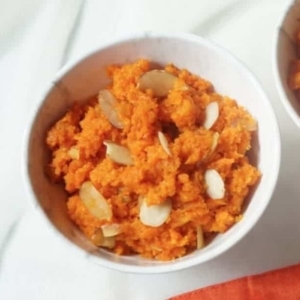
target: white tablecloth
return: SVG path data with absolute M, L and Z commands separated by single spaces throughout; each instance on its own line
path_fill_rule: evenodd
M 0 295 L 0 299 L 6 300 L 19 299 L 31 300 L 56 299 L 160 300 L 191 290 L 235 278 L 289 265 L 300 261 L 300 183 L 300 164 L 299 160 L 300 132 L 289 118 L 280 102 L 274 83 L 271 64 L 272 41 L 278 18 L 288 1 L 280 0 L 185 0 L 162 1 L 158 0 L 85 0 L 9 0 L 0 0 L 0 154 Z M 24 187 L 21 169 L 24 163 L 22 153 L 24 129 L 27 125 L 29 113 L 39 100 L 40 93 L 61 65 L 121 34 L 144 30 L 187 31 L 212 39 L 232 52 L 249 66 L 264 86 L 277 113 L 282 133 L 283 153 L 280 178 L 273 198 L 267 210 L 257 225 L 240 243 L 223 255 L 205 264 L 186 270 L 169 274 L 144 276 L 118 273 L 101 267 L 68 252 L 61 241 L 48 226 L 40 212 L 33 208 Z

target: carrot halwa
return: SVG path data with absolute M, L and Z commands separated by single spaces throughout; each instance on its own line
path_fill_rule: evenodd
M 162 70 L 153 70 L 149 61 L 141 59 L 131 64 L 109 66 L 107 70 L 111 80 L 111 84 L 94 97 L 88 100 L 82 105 L 76 104 L 48 131 L 46 142 L 53 156 L 48 166 L 51 170 L 51 179 L 57 182 L 63 181 L 69 196 L 67 203 L 69 216 L 95 245 L 107 248 L 119 255 L 139 254 L 145 257 L 160 260 L 170 260 L 175 259 L 203 246 L 206 239 L 214 233 L 223 233 L 242 218 L 243 203 L 251 188 L 259 180 L 260 172 L 248 161 L 247 152 L 251 147 L 251 137 L 257 126 L 252 116 L 234 100 L 216 93 L 211 83 L 183 69 L 179 69 L 173 65 L 168 65 Z

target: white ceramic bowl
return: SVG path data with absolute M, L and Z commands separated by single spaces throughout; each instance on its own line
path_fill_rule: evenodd
M 42 209 L 51 226 L 62 236 L 66 246 L 78 251 L 83 258 L 91 259 L 103 266 L 122 271 L 141 273 L 160 273 L 173 271 L 196 265 L 207 261 L 219 255 L 230 248 L 245 236 L 262 215 L 272 196 L 277 180 L 280 162 L 280 137 L 276 117 L 268 99 L 261 86 L 252 74 L 243 64 L 222 48 L 202 38 L 187 34 L 169 35 L 147 33 L 126 38 L 99 49 L 75 63 L 69 64 L 60 71 L 41 99 L 40 105 L 35 112 L 28 133 L 25 152 L 26 170 L 26 179 L 31 195 Z M 123 63 L 133 61 L 140 57 L 145 57 L 162 64 L 172 62 L 181 68 L 185 68 L 211 81 L 218 92 L 236 99 L 240 105 L 245 106 L 257 120 L 259 129 L 253 143 L 251 158 L 263 174 L 260 182 L 245 206 L 244 218 L 224 234 L 219 235 L 203 249 L 171 262 L 161 262 L 144 259 L 137 256 L 125 257 L 112 254 L 104 250 L 100 250 L 92 245 L 69 219 L 66 214 L 66 195 L 61 187 L 52 185 L 45 176 L 43 168 L 48 158 L 48 152 L 44 143 L 46 132 L 51 124 L 64 114 L 68 106 L 75 100 L 81 101 L 95 94 L 109 82 L 104 69 L 106 65 L 114 63 Z
M 276 86 L 280 96 L 280 98 L 287 112 L 299 129 L 300 127 L 300 99 L 297 99 L 294 92 L 288 87 L 287 80 L 291 60 L 296 59 L 296 49 L 294 43 L 294 37 L 297 30 L 300 30 L 300 0 L 293 0 L 288 2 L 287 6 L 280 17 L 275 32 L 273 50 L 273 71 L 274 73 Z

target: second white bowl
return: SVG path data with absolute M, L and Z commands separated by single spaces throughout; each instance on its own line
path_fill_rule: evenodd
M 288 77 L 291 61 L 296 58 L 296 47 L 294 41 L 296 32 L 300 30 L 300 0 L 293 0 L 288 2 L 287 6 L 280 17 L 275 31 L 273 49 L 273 69 L 276 86 L 280 96 L 281 101 L 288 114 L 300 130 L 300 98 L 298 99 L 293 91 L 288 87 Z

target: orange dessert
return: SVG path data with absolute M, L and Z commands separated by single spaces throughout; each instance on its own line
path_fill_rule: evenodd
M 49 166 L 51 170 L 51 179 L 57 182 L 64 182 L 66 191 L 69 195 L 67 203 L 69 216 L 95 245 L 109 249 L 118 255 L 139 254 L 145 257 L 160 260 L 172 260 L 204 246 L 207 238 L 214 233 L 223 233 L 242 218 L 243 203 L 251 188 L 259 180 L 260 172 L 248 161 L 247 152 L 251 146 L 251 138 L 258 125 L 250 114 L 234 100 L 216 93 L 211 83 L 185 70 L 181 70 L 170 64 L 161 70 L 153 70 L 149 61 L 141 59 L 131 64 L 109 66 L 107 70 L 111 80 L 111 84 L 99 92 L 99 94 L 82 105 L 76 104 L 48 131 L 46 142 L 51 152 L 52 156 Z

